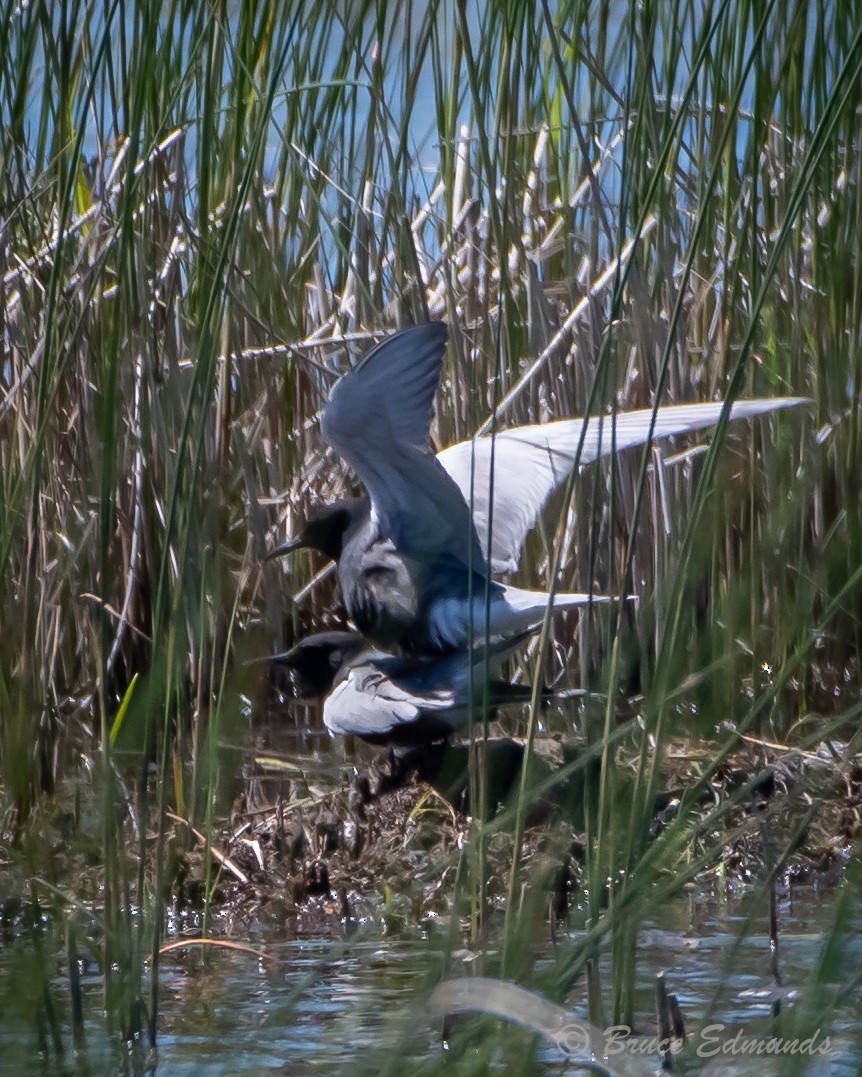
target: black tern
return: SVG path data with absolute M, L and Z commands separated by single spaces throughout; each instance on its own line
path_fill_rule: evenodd
M 290 650 L 271 659 L 296 671 L 301 685 L 315 688 L 314 694 L 326 696 L 323 709 L 324 724 L 332 734 L 353 734 L 370 743 L 402 747 L 437 742 L 468 723 L 471 712 L 479 718 L 484 693 L 486 660 L 489 673 L 488 692 L 489 720 L 501 705 L 529 702 L 531 695 L 530 685 L 513 685 L 498 678 L 504 660 L 531 634 L 527 631 L 513 638 L 452 655 L 429 657 L 403 657 L 386 654 L 369 647 L 356 634 L 327 632 L 306 637 Z
M 515 571 L 527 533 L 535 524 L 552 493 L 564 483 L 574 466 L 656 439 L 715 425 L 724 410 L 721 403 L 677 405 L 521 427 L 457 444 L 433 455 L 428 438 L 432 404 L 442 365 L 447 330 L 439 323 L 429 323 L 398 332 L 376 347 L 336 384 L 321 418 L 324 438 L 352 465 L 370 496 L 342 500 L 313 514 L 297 536 L 270 553 L 270 558 L 303 547 L 316 548 L 335 560 L 347 612 L 359 629 L 383 645 L 400 644 L 406 651 L 451 650 L 466 645 L 471 616 L 477 636 L 483 636 L 486 586 L 491 589 L 489 633 L 492 638 L 516 633 L 536 621 L 547 605 L 548 594 L 486 582 L 489 576 Z M 776 398 L 735 402 L 729 417 L 738 420 L 808 402 L 801 398 Z M 583 594 L 559 594 L 554 601 L 561 608 L 608 600 Z
M 382 646 L 400 646 L 406 653 L 449 652 L 468 646 L 471 625 L 476 639 L 512 637 L 540 620 L 548 604 L 549 594 L 494 583 L 464 493 L 431 451 L 429 436 L 433 399 L 440 377 L 448 330 L 441 323 L 428 323 L 398 332 L 373 349 L 335 385 L 320 420 L 323 438 L 351 465 L 368 492 L 369 510 L 345 514 L 337 573 L 347 613 L 363 634 Z M 554 596 L 554 605 L 562 610 L 608 599 L 587 594 L 561 593 Z

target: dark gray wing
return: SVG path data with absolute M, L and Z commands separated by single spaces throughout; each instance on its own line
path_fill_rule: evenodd
M 456 444 L 440 452 L 437 458 L 453 479 L 468 502 L 473 494 L 473 519 L 481 546 L 495 574 L 516 570 L 524 540 L 536 522 L 550 495 L 564 483 L 576 461 L 583 466 L 605 455 L 645 443 L 652 432 L 654 440 L 715 425 L 723 410 L 722 402 L 665 406 L 656 411 L 649 409 L 521 427 L 498 433 L 494 439 L 487 436 Z M 729 418 L 742 419 L 806 403 L 804 398 L 778 398 L 735 402 Z M 493 516 L 490 512 L 492 455 L 494 483 Z M 489 544 L 489 524 L 493 535 Z
M 430 447 L 429 431 L 434 397 L 440 378 L 447 336 L 446 327 L 440 323 L 429 323 L 400 331 L 377 346 L 335 385 L 322 415 L 321 428 L 324 439 L 349 463 L 370 494 L 373 518 L 382 538 L 390 538 L 399 552 L 410 554 L 448 554 L 464 564 L 481 562 L 478 542 L 469 510 L 459 488 L 437 460 Z

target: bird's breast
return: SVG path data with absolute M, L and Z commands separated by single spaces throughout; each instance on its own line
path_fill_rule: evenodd
M 424 568 L 421 564 L 399 553 L 389 541 L 380 539 L 366 532 L 346 546 L 339 565 L 339 581 L 347 613 L 361 632 L 379 644 L 388 647 L 399 644 L 413 633 L 421 612 Z

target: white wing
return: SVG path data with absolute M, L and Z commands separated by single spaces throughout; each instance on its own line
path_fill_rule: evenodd
M 643 444 L 651 437 L 657 439 L 701 429 L 716 424 L 723 410 L 722 402 L 678 405 L 570 420 L 521 427 L 457 444 L 438 453 L 438 459 L 470 503 L 472 498 L 474 524 L 484 553 L 488 555 L 494 574 L 515 571 L 526 535 L 533 528 L 550 495 L 564 483 L 576 463 L 582 466 L 610 453 Z M 735 402 L 730 413 L 730 419 L 742 419 L 806 403 L 805 398 L 778 398 Z M 493 465 L 493 514 L 490 508 Z
M 376 347 L 335 385 L 321 419 L 322 436 L 353 468 L 370 495 L 373 516 L 383 538 L 391 539 L 400 554 L 447 554 L 466 565 L 472 556 L 475 567 L 482 565 L 478 542 L 467 505 L 459 488 L 437 460 L 430 447 L 429 432 L 434 394 L 439 383 L 447 336 L 446 327 L 440 323 L 428 323 L 397 332 Z
M 385 737 L 391 735 L 397 740 L 401 729 L 411 740 L 409 726 L 416 725 L 416 742 L 463 725 L 469 718 L 471 689 L 480 700 L 486 664 L 492 680 L 492 707 L 511 701 L 507 693 L 499 698 L 500 686 L 495 680 L 503 663 L 528 637 L 530 633 L 521 634 L 492 644 L 487 649 L 483 646 L 442 659 L 404 659 L 374 651 L 348 665 L 324 703 L 323 716 L 326 727 L 334 734 L 350 734 L 367 737 Z
M 456 703 L 454 691 L 446 688 L 422 687 L 417 678 L 408 676 L 394 680 L 385 671 L 388 664 L 397 669 L 400 660 L 383 658 L 378 661 L 366 661 L 349 668 L 344 678 L 337 683 L 325 701 L 323 711 L 324 724 L 334 734 L 366 736 L 384 736 L 398 727 L 415 723 L 424 715 L 447 711 Z

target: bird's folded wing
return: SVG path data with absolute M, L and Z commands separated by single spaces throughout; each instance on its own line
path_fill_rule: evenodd
M 722 402 L 675 405 L 649 409 L 521 427 L 457 444 L 438 453 L 438 459 L 473 507 L 473 519 L 481 547 L 494 573 L 515 571 L 526 534 L 533 528 L 550 495 L 564 483 L 576 463 L 583 466 L 605 455 L 645 443 L 649 438 L 658 439 L 701 429 L 715 424 L 722 414 Z M 730 413 L 730 419 L 747 418 L 809 402 L 803 398 L 776 398 L 735 402 Z M 493 476 L 493 512 L 490 506 Z
M 479 564 L 479 547 L 468 507 L 459 488 L 436 459 L 429 444 L 429 431 L 434 397 L 440 378 L 448 330 L 440 323 L 428 323 L 397 332 L 376 347 L 336 384 L 321 417 L 322 437 L 351 465 L 367 490 L 381 535 L 392 540 L 399 552 L 451 555 L 461 562 Z
M 377 663 L 369 662 L 350 669 L 342 680 L 337 683 L 324 705 L 324 723 L 333 733 L 365 736 L 386 734 L 395 728 L 416 722 L 423 715 L 452 708 L 455 694 L 446 690 L 423 690 L 420 683 L 413 684 L 410 677 L 395 680 L 386 675 Z

